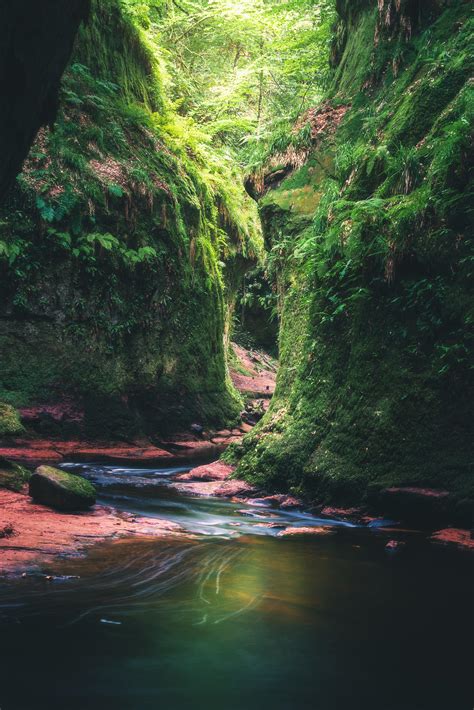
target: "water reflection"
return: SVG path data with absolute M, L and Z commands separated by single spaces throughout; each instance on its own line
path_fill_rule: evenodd
M 140 480 L 151 477 L 157 494 L 149 499 L 129 485 L 126 497 L 134 511 L 169 516 L 208 534 L 188 540 L 123 540 L 95 546 L 86 557 L 51 562 L 42 574 L 4 580 L 0 587 L 0 629 L 2 644 L 0 671 L 0 707 L 4 710 L 160 709 L 253 710 L 340 710 L 347 707 L 357 710 L 464 710 L 469 696 L 469 631 L 466 623 L 471 611 L 469 560 L 428 547 L 421 539 L 411 537 L 401 555 L 387 556 L 383 533 L 371 529 L 341 526 L 334 536 L 310 540 L 275 538 L 271 529 L 262 531 L 244 506 L 223 501 L 181 498 L 154 482 L 158 472 L 101 469 L 88 474 L 109 479 L 123 474 Z M 300 524 L 297 513 L 253 510 L 266 519 Z M 101 486 L 101 496 L 107 501 L 110 488 Z

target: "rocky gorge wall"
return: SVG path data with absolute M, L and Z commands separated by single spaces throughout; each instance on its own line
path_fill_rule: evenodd
M 233 177 L 222 172 L 218 163 L 211 178 L 208 158 L 189 126 L 181 124 L 168 103 L 159 53 L 142 29 L 133 22 L 119 0 L 94 1 L 88 22 L 78 34 L 73 56 L 62 83 L 55 129 L 41 129 L 15 185 L 7 193 L 0 210 L 0 401 L 18 408 L 44 407 L 56 414 L 46 422 L 54 435 L 126 436 L 167 430 L 193 421 L 221 424 L 234 419 L 241 403 L 228 378 L 224 339 L 234 277 L 256 258 L 258 234 L 250 202 Z M 26 137 L 33 129 L 31 125 L 14 160 L 26 149 Z M 74 3 L 65 25 L 75 16 Z M 39 108 L 33 123 L 38 126 Z M 4 141 L 9 133 L 0 129 Z
M 249 177 L 258 193 L 266 241 L 278 276 L 281 310 L 280 363 L 276 392 L 267 415 L 231 456 L 239 462 L 238 475 L 272 490 L 290 490 L 318 501 L 346 503 L 374 501 L 387 486 L 427 486 L 450 491 L 465 520 L 473 501 L 472 332 L 472 155 L 470 148 L 474 102 L 472 87 L 472 4 L 460 0 L 424 2 L 409 0 L 337 0 L 339 16 L 332 48 L 333 80 L 325 101 L 300 119 L 286 151 L 271 155 L 259 174 Z M 297 131 L 308 126 L 306 143 Z

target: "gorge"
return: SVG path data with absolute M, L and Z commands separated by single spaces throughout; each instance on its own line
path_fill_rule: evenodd
M 22 1 L 0 9 L 0 152 L 0 623 L 4 648 L 0 665 L 0 708 L 18 710 L 37 708 L 294 708 L 470 709 L 469 689 L 473 488 L 472 293 L 472 2 L 457 0 L 70 0 L 66 13 L 60 0 Z

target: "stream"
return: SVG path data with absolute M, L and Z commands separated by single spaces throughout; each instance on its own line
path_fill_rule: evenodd
M 386 532 L 377 527 L 334 521 L 334 535 L 311 538 L 281 538 L 277 533 L 285 527 L 329 523 L 309 514 L 251 506 L 223 499 L 190 497 L 178 494 L 170 484 L 174 475 L 188 468 L 149 469 L 69 463 L 66 469 L 85 476 L 97 484 L 100 502 L 131 512 L 176 521 L 193 534 L 189 539 L 136 539 L 96 545 L 84 556 L 55 560 L 46 571 L 53 579 L 37 574 L 3 580 L 0 586 L 0 710 L 143 710 L 295 710 L 310 708 L 316 710 L 470 710 L 470 631 L 466 622 L 472 614 L 472 581 L 469 555 L 431 546 L 422 533 Z M 391 535 L 407 544 L 393 553 L 384 547 Z

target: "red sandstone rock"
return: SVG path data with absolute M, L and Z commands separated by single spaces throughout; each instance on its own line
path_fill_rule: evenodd
M 293 496 L 288 495 L 283 497 L 283 500 L 280 501 L 280 508 L 284 509 L 301 508 L 303 504 L 302 500 Z
M 117 460 L 125 462 L 153 461 L 152 460 L 168 462 L 177 459 L 176 455 L 165 450 L 151 445 L 145 448 L 121 443 L 113 444 L 105 444 L 74 440 L 66 441 L 32 440 L 16 439 L 13 446 L 0 448 L 0 456 L 25 464 L 52 463 L 67 459 L 73 459 L 87 461 L 98 461 Z
M 165 463 L 177 457 L 168 451 L 152 446 L 145 448 L 117 446 L 102 447 L 96 446 L 81 446 L 75 449 L 71 447 L 68 452 L 69 457 L 73 457 L 80 460 L 122 460 L 125 462 L 145 462 L 156 461 Z M 66 455 L 66 451 L 61 449 L 63 454 Z
M 303 502 L 299 499 L 290 495 L 284 494 L 275 494 L 257 498 L 250 498 L 243 501 L 250 505 L 266 507 L 279 507 L 283 509 L 299 508 L 303 506 Z
M 223 480 L 225 481 L 197 482 L 181 482 L 171 483 L 172 487 L 184 494 L 199 496 L 207 496 L 228 497 L 237 496 L 241 494 L 249 494 L 255 490 L 251 485 L 244 481 L 236 480 Z
M 120 512 L 101 506 L 96 506 L 90 511 L 78 513 L 63 513 L 33 503 L 28 496 L 0 489 L 0 528 L 7 524 L 12 525 L 16 535 L 2 539 L 0 547 L 0 574 L 43 564 L 57 554 L 74 554 L 97 542 L 121 537 L 144 536 L 168 536 L 185 535 L 180 526 L 173 522 L 160 519 L 143 517 Z
M 220 483 L 218 487 L 215 491 L 214 495 L 219 496 L 226 497 L 230 497 L 243 494 L 244 493 L 252 493 L 255 489 L 252 485 L 244 481 L 240 480 L 227 480 Z
M 296 536 L 300 535 L 323 536 L 334 534 L 335 530 L 328 527 L 320 526 L 306 526 L 304 527 L 288 527 L 278 533 L 277 532 L 277 536 L 282 537 Z
M 29 449 L 40 450 L 56 450 L 59 442 L 54 441 L 47 439 L 40 439 L 14 438 L 12 444 L 13 442 L 14 447 Z
M 250 424 L 246 422 L 242 422 L 239 427 L 240 432 L 243 434 L 249 433 L 253 429 L 253 425 Z
M 35 466 L 42 463 L 52 463 L 61 461 L 63 457 L 60 453 L 53 449 L 49 448 L 38 448 L 0 447 L 0 456 L 18 463 Z
M 359 518 L 361 514 L 361 509 L 356 507 L 344 508 L 338 507 L 326 506 L 321 510 L 321 514 L 328 517 L 335 518 L 339 518 L 344 519 L 351 520 L 355 518 Z
M 275 383 L 270 379 L 263 375 L 256 377 L 249 377 L 235 372 L 231 372 L 231 376 L 234 386 L 243 393 L 251 394 L 254 396 L 265 398 L 266 397 L 271 397 L 274 391 Z
M 200 440 L 176 441 L 170 440 L 160 442 L 164 448 L 177 458 L 184 459 L 201 459 L 217 457 L 225 450 L 226 445 L 222 444 L 214 444 L 207 440 Z
M 15 439 L 12 446 L 0 447 L 0 456 L 27 465 L 37 465 L 43 463 L 56 463 L 63 460 L 72 459 L 87 461 L 119 461 L 125 463 L 153 462 L 166 464 L 179 460 L 219 455 L 225 447 L 216 445 L 206 441 L 189 441 L 178 444 L 172 442 L 169 450 L 151 445 L 145 446 L 130 445 L 119 442 L 114 443 L 106 442 L 93 442 L 77 440 L 66 441 Z
M 216 437 L 211 439 L 212 444 L 214 444 L 222 448 L 224 451 L 230 444 L 239 442 L 242 438 L 241 434 L 233 436 L 226 437 Z
M 45 405 L 40 405 L 24 408 L 20 408 L 19 411 L 21 418 L 24 422 L 30 422 L 39 419 L 42 415 L 47 415 L 56 421 L 68 421 L 81 422 L 84 418 L 84 411 L 76 404 L 70 401 L 62 401 L 55 404 Z
M 199 466 L 192 469 L 189 472 L 181 474 L 175 477 L 174 481 L 203 481 L 207 482 L 212 481 L 221 481 L 227 479 L 235 471 L 235 467 L 220 461 L 216 461 L 212 463 Z
M 235 387 L 241 392 L 264 398 L 270 398 L 275 390 L 276 375 L 268 363 L 255 356 L 253 356 L 245 349 L 233 343 L 232 346 L 236 355 L 244 367 L 250 374 L 244 375 L 231 369 L 231 377 Z
M 396 495 L 396 494 L 409 495 L 425 498 L 444 498 L 450 495 L 449 491 L 444 490 L 427 488 L 417 487 L 392 487 L 385 489 L 385 493 Z
M 93 461 L 133 463 L 145 462 L 170 463 L 179 460 L 218 457 L 231 443 L 240 441 L 243 434 L 251 430 L 251 425 L 244 424 L 234 430 L 224 429 L 214 433 L 212 440 L 203 438 L 204 434 L 199 438 L 190 438 L 189 433 L 175 435 L 160 447 L 155 446 L 145 440 L 132 444 L 121 442 L 100 442 L 75 439 L 67 441 L 40 439 L 15 438 L 6 446 L 0 447 L 0 456 L 27 465 L 35 466 L 46 463 L 57 463 L 63 460 L 72 459 L 87 461 Z M 66 413 L 67 406 L 41 407 L 24 410 L 25 417 L 34 417 L 41 411 L 59 417 Z
M 227 438 L 235 434 L 234 433 L 232 430 L 228 429 L 223 429 L 216 432 L 214 436 L 222 438 Z
M 455 528 L 447 528 L 435 532 L 431 535 L 430 540 L 436 543 L 459 547 L 457 548 L 470 551 L 474 551 L 474 539 L 471 531 L 465 529 Z

